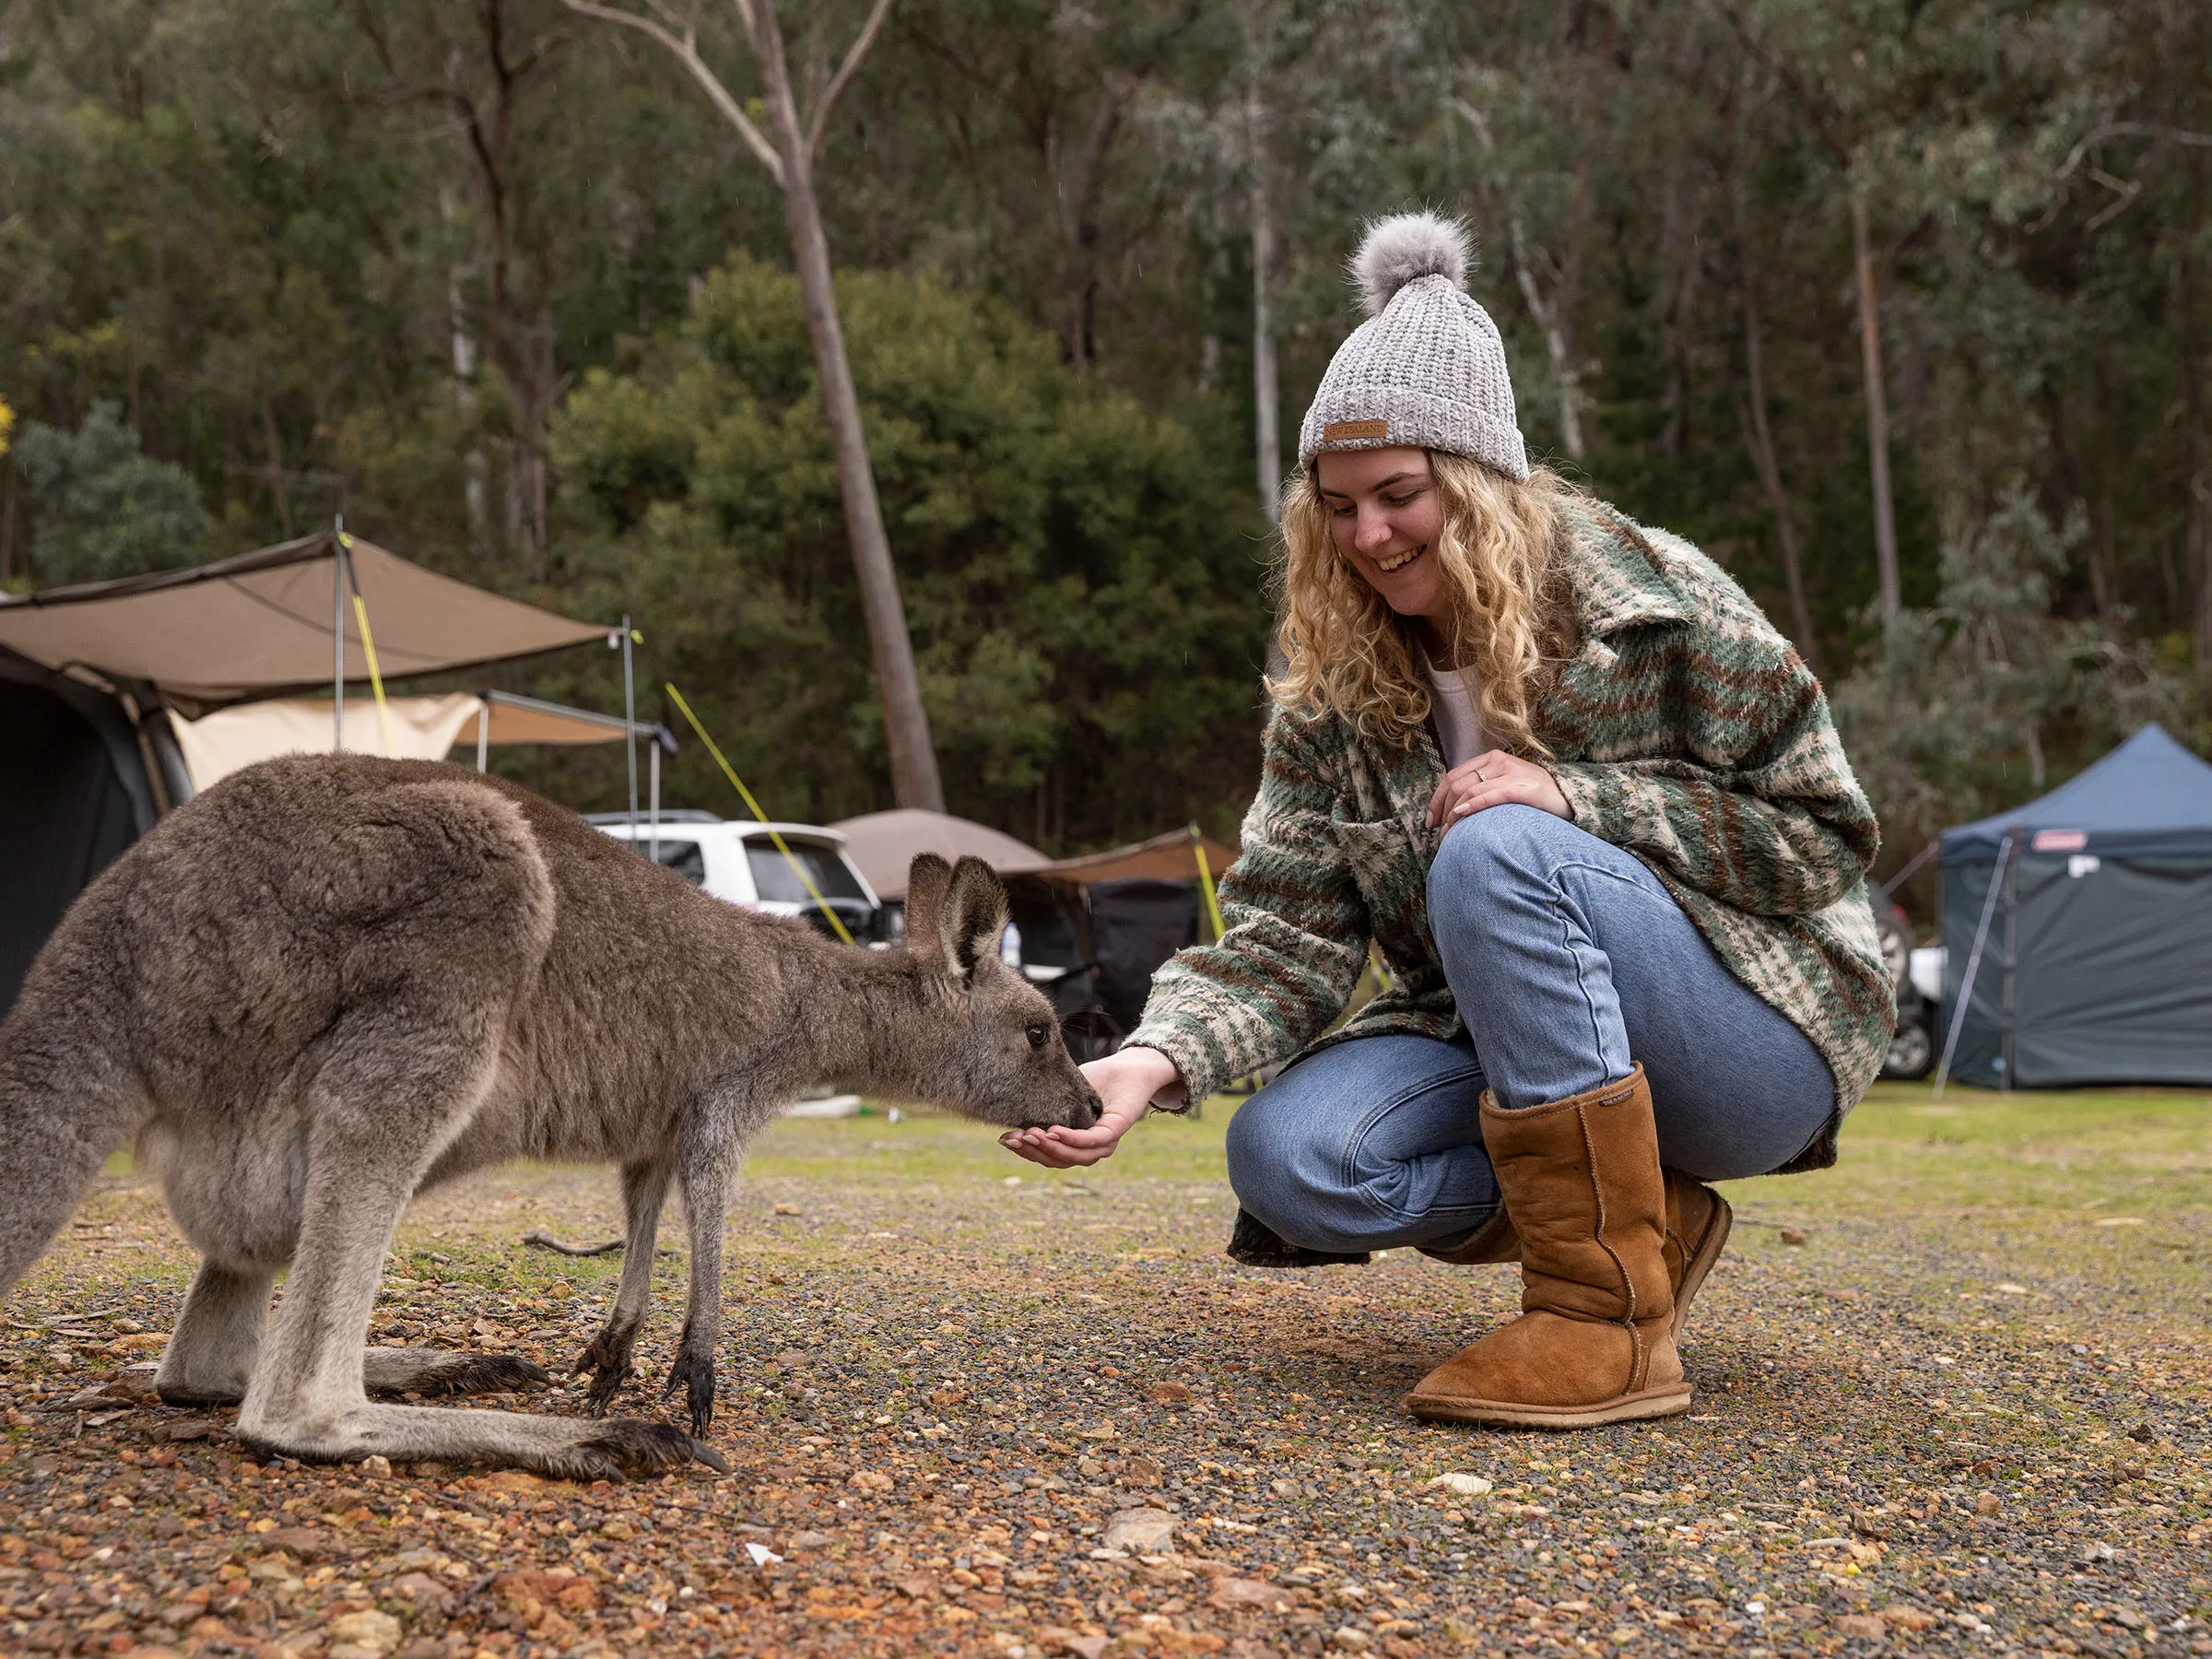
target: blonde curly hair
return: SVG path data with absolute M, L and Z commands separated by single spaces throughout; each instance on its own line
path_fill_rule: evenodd
M 1535 732 L 1535 706 L 1564 653 L 1572 628 L 1559 550 L 1567 531 L 1562 510 L 1575 492 L 1558 474 L 1540 465 L 1522 483 L 1466 457 L 1434 450 L 1427 453 L 1442 506 L 1442 530 L 1431 548 L 1457 596 L 1453 664 L 1477 669 L 1484 723 L 1495 746 L 1524 756 L 1548 753 Z M 1404 748 L 1412 746 L 1430 712 L 1430 688 L 1415 633 L 1336 547 L 1313 467 L 1307 467 L 1287 488 L 1282 507 L 1278 642 L 1287 665 L 1267 688 L 1277 703 L 1306 713 L 1332 712 L 1367 737 Z

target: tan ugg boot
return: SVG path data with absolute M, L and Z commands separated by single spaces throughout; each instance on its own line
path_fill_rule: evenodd
M 1521 1241 L 1503 1205 L 1469 1239 L 1457 1246 L 1442 1247 L 1419 1246 L 1420 1253 L 1449 1264 L 1465 1265 L 1517 1263 L 1521 1258 Z
M 1732 1228 L 1732 1210 L 1726 1200 L 1711 1187 L 1677 1169 L 1664 1170 L 1665 1183 L 1665 1236 L 1664 1250 L 1674 1304 L 1671 1332 L 1678 1343 L 1686 1327 L 1690 1305 L 1725 1244 Z M 1447 1247 L 1419 1246 L 1422 1253 L 1447 1264 L 1464 1265 L 1519 1263 L 1523 1246 L 1503 1206 L 1464 1243 Z
M 1665 1236 L 1664 1250 L 1675 1305 L 1670 1334 L 1679 1342 L 1686 1325 L 1690 1304 L 1726 1242 L 1732 1228 L 1733 1211 L 1726 1200 L 1711 1187 L 1677 1169 L 1665 1169 Z
M 1520 1110 L 1504 1110 L 1486 1092 L 1481 1107 L 1484 1139 L 1522 1248 L 1524 1314 L 1437 1368 L 1406 1397 L 1409 1409 L 1421 1419 L 1565 1429 L 1681 1413 L 1691 1404 L 1672 1335 L 1674 1303 L 1665 1253 L 1666 1197 L 1648 1086 L 1640 1065 L 1623 1080 L 1563 1100 Z

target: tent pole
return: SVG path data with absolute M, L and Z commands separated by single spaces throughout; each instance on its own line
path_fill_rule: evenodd
M 2009 862 L 2006 873 L 2006 911 L 2002 997 L 2001 1052 L 2003 1065 L 2000 1090 L 2009 1092 L 2014 1088 L 2016 984 L 2017 977 L 2017 921 L 2019 859 L 2016 858 Z M 2021 829 L 2016 825 L 2010 834 L 2017 840 Z
M 1931 841 L 1899 871 L 1888 880 L 1876 886 L 1873 890 L 1886 900 L 1925 862 L 1940 846 L 1940 837 Z
M 660 810 L 660 745 L 657 732 L 654 740 L 648 746 L 650 779 L 649 786 L 650 823 L 649 856 L 657 864 L 658 860 L 658 828 Z
M 1939 1099 L 1945 1088 L 1971 996 L 1998 892 L 2013 850 L 2013 831 L 2008 830 L 2001 841 L 1997 865 L 1992 873 L 1990 888 L 1981 915 L 1936 1077 L 1933 1094 Z
M 477 768 L 480 774 L 486 773 L 488 770 L 488 717 L 490 703 L 488 697 L 480 700 L 477 725 Z
M 332 560 L 334 579 L 334 752 L 342 752 L 344 747 L 344 621 L 345 571 L 343 559 L 343 514 L 334 516 Z
M 632 649 L 632 629 L 630 616 L 626 612 L 621 618 L 621 643 L 625 701 L 626 742 L 628 771 L 628 808 L 633 836 L 638 812 L 638 778 Z

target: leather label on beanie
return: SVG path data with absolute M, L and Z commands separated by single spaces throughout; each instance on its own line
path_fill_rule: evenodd
M 1364 419 L 1331 422 L 1324 425 L 1321 435 L 1324 442 L 1387 438 L 1389 434 L 1388 419 Z

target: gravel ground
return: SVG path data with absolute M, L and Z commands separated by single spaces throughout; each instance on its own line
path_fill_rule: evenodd
M 9 1653 L 507 1655 L 1333 1653 L 2211 1653 L 2211 1240 L 2206 1097 L 2157 1097 L 2121 1124 L 1987 1138 L 1929 1135 L 1900 1095 L 1854 1117 L 1840 1171 L 1733 1191 L 1745 1222 L 1700 1300 L 1684 1355 L 1699 1395 L 1690 1417 L 1564 1437 L 1420 1426 L 1397 1403 L 1421 1372 L 1514 1308 L 1510 1269 L 1451 1269 L 1411 1254 L 1302 1273 L 1240 1269 L 1218 1253 L 1234 1206 L 1219 1178 L 1221 1118 L 1144 1125 L 1123 1158 L 1075 1179 L 1015 1167 L 976 1126 L 934 1118 L 784 1124 L 765 1139 L 732 1213 L 730 1319 L 714 1440 L 735 1470 L 584 1488 L 500 1471 L 260 1465 L 229 1436 L 229 1413 L 168 1409 L 140 1392 L 192 1265 L 151 1186 L 113 1174 L 0 1317 L 0 1649 Z M 557 1370 L 574 1357 L 608 1300 L 618 1257 L 569 1260 L 519 1245 L 531 1229 L 596 1240 L 618 1231 L 613 1172 L 520 1168 L 432 1196 L 409 1216 L 380 1304 L 374 1338 L 513 1352 Z M 665 1371 L 681 1311 L 682 1255 L 663 1260 L 640 1373 Z M 496 1404 L 572 1412 L 582 1391 L 568 1385 Z M 633 1389 L 625 1409 L 676 1419 L 654 1395 Z

